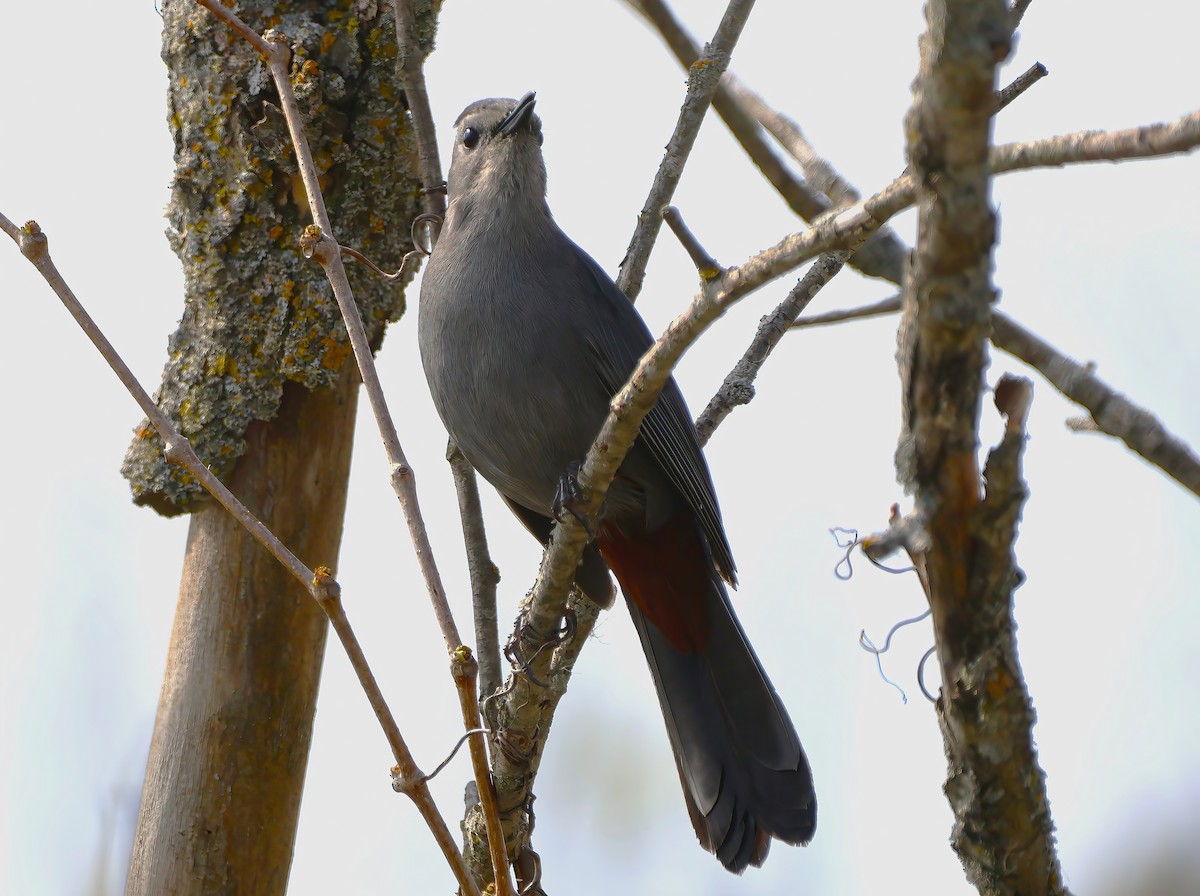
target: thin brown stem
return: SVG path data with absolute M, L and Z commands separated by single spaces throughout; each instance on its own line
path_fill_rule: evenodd
M 303 127 L 302 119 L 289 76 L 290 51 L 284 36 L 277 32 L 267 32 L 266 42 L 270 54 L 264 57 L 279 95 L 281 106 L 296 153 L 296 158 L 314 222 L 306 233 L 309 248 L 320 242 L 321 250 L 306 248 L 325 270 L 341 312 L 371 407 L 392 469 L 391 482 L 400 502 L 430 599 L 448 651 L 456 649 L 461 643 L 437 569 L 415 489 L 415 477 L 407 462 L 379 380 L 367 334 L 347 279 L 340 249 L 333 237 L 333 231 L 319 183 L 317 170 Z M 206 8 L 213 9 L 221 5 L 214 0 L 199 0 Z M 321 240 L 316 240 L 312 225 L 319 229 Z
M 340 587 L 326 567 L 310 570 L 263 524 L 229 490 L 199 459 L 190 445 L 152 401 L 57 270 L 48 251 L 48 241 L 35 221 L 18 229 L 0 213 L 0 229 L 15 238 L 22 253 L 39 271 L 142 409 L 165 443 L 168 460 L 187 469 L 299 582 L 324 611 L 337 634 L 391 748 L 403 779 L 416 782 L 404 791 L 414 800 L 465 892 L 478 893 L 457 846 L 435 805 L 422 776 L 374 677 L 346 615 L 340 597 Z
M 496 893 L 506 896 L 517 896 L 510 873 L 503 831 L 489 765 L 484 731 L 480 730 L 478 734 L 469 736 L 469 750 L 484 818 Z M 480 729 L 480 713 L 477 695 L 479 665 L 469 648 L 461 647 L 452 656 L 451 669 L 457 688 L 464 727 L 469 732 Z
M 453 655 L 463 645 L 449 605 L 420 508 L 414 472 L 406 458 L 378 376 L 366 331 L 346 275 L 341 249 L 334 236 L 288 71 L 290 52 L 281 35 L 268 33 L 267 38 L 272 50 L 266 61 L 279 95 L 315 224 L 308 227 L 300 243 L 307 256 L 321 264 L 329 280 L 344 321 L 364 385 L 391 468 L 390 482 L 400 504 L 432 607 L 448 651 Z M 513 892 L 507 863 L 493 868 L 494 878 L 503 893 Z M 446 853 L 457 876 L 471 875 L 456 845 L 453 853 Z M 492 785 L 486 775 L 476 781 L 481 793 Z M 498 828 L 498 818 L 492 817 L 488 826 Z M 422 807 L 422 813 L 428 821 L 431 816 Z M 431 118 L 426 131 L 432 132 Z
M 0 213 L 0 228 L 15 240 L 21 252 L 37 269 L 140 407 L 164 441 L 166 457 L 173 463 L 184 468 L 201 483 L 210 494 L 311 593 L 313 572 L 294 555 L 209 469 L 197 456 L 186 438 L 182 436 L 133 375 L 121 357 L 79 301 L 56 267 L 49 252 L 47 238 L 36 221 L 29 221 L 19 229 Z

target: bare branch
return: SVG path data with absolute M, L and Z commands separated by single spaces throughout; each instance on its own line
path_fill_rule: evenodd
M 479 726 L 479 704 L 477 698 L 468 703 L 464 686 L 469 686 L 471 695 L 494 693 L 500 686 L 501 675 L 495 592 L 500 577 L 489 553 L 475 472 L 452 441 L 446 449 L 455 485 L 470 576 L 478 660 L 476 670 L 469 677 L 455 674 L 467 730 Z M 427 216 L 434 220 L 430 242 L 435 242 L 445 210 L 444 180 L 437 146 L 436 131 L 424 79 L 424 61 L 432 45 L 432 35 L 419 36 L 412 0 L 396 0 L 394 4 L 399 52 L 399 64 L 408 105 L 416 133 Z M 514 892 L 504 849 L 503 835 L 482 739 L 472 738 L 471 753 L 485 824 L 495 886 L 502 896 Z M 460 657 L 465 648 L 458 648 L 453 654 Z
M 490 864 L 492 886 L 488 891 L 506 896 L 517 896 L 510 871 L 500 819 L 497 794 L 492 782 L 487 752 L 486 729 L 479 727 L 480 709 L 477 698 L 479 665 L 469 648 L 462 646 L 452 654 L 451 671 L 456 683 L 464 727 L 470 737 L 469 748 L 480 808 L 483 814 Z M 487 872 L 480 868 L 475 876 L 487 878 Z
M 1103 161 L 1119 161 L 1191 153 L 1200 143 L 1200 109 L 1172 121 L 1115 131 L 1083 131 L 1022 143 L 1006 144 L 992 148 L 987 163 L 992 174 L 1000 174 L 1019 170 Z M 776 244 L 752 257 L 739 268 L 743 277 L 753 289 L 783 275 L 821 252 L 840 247 L 859 236 L 867 228 L 876 228 L 915 202 L 916 182 L 912 174 L 903 174 L 880 191 L 860 202 L 822 218 L 807 230 L 791 234 Z
M 853 308 L 800 317 L 790 325 L 793 330 L 829 325 L 850 321 L 892 314 L 901 310 L 901 299 L 899 295 L 895 295 L 871 304 Z
M 432 112 L 426 89 L 423 64 L 432 46 L 432 34 L 419 35 L 412 0 L 394 0 L 394 8 L 398 46 L 398 64 L 405 93 L 405 101 L 411 116 L 415 132 L 423 186 L 422 190 L 426 212 L 440 219 L 445 216 L 445 194 L 440 188 L 444 181 L 442 173 Z
M 506 826 L 506 848 L 517 870 L 522 894 L 545 896 L 536 875 L 540 861 L 528 844 L 532 828 L 532 817 L 524 811 L 533 795 L 533 786 L 558 704 L 567 691 L 574 666 L 595 625 L 600 611 L 599 607 L 575 591 L 566 602 L 567 614 L 574 624 L 560 639 L 522 653 L 528 664 L 522 674 L 513 674 L 504 691 L 485 701 L 484 715 L 494 722 L 496 748 L 493 753 L 493 772 Z M 468 857 L 477 852 L 472 846 L 484 837 L 479 808 L 471 807 L 464 821 Z M 525 644 L 519 630 L 513 637 Z M 524 652 L 526 645 L 515 648 Z
M 29 221 L 20 229 L 0 213 L 0 226 L 17 244 L 21 252 L 34 266 L 47 282 L 137 403 L 165 443 L 168 460 L 188 470 L 219 503 L 302 584 L 309 593 L 313 594 L 313 572 L 304 564 L 263 524 L 229 490 L 196 455 L 187 439 L 183 437 L 142 387 L 118 353 L 84 308 L 57 269 L 49 253 L 47 238 L 36 221 Z
M 1187 443 L 1171 432 L 1147 409 L 1135 403 L 1096 376 L 1093 365 L 1076 362 L 997 309 L 992 309 L 990 341 L 998 348 L 1016 357 L 1041 373 L 1064 396 L 1089 410 L 1089 416 L 1067 420 L 1067 426 L 1074 431 L 1103 433 L 1121 439 L 1131 449 L 1194 494 L 1200 495 L 1200 459 Z M 875 304 L 798 319 L 791 329 L 837 323 L 894 313 L 900 310 L 900 297 L 890 297 Z
M 15 238 L 23 255 L 37 268 L 131 394 L 165 442 L 168 460 L 187 469 L 300 583 L 328 616 L 391 747 L 404 791 L 416 805 L 465 892 L 479 894 L 457 846 L 437 808 L 425 780 L 394 719 L 343 609 L 340 587 L 326 567 L 310 570 L 260 522 L 198 458 L 189 443 L 161 412 L 84 309 L 55 266 L 48 250 L 48 240 L 34 221 L 19 229 L 0 213 L 0 229 Z
M 1048 70 L 1041 62 L 1037 62 L 1019 76 L 1011 83 L 998 92 L 996 98 L 996 112 L 1002 110 L 1031 87 L 1048 74 Z
M 838 173 L 829 162 L 818 154 L 803 133 L 799 125 L 793 119 L 770 107 L 761 96 L 753 91 L 734 76 L 726 76 L 724 84 L 730 93 L 761 126 L 766 129 L 801 166 L 809 184 L 828 197 L 834 207 L 840 207 L 861 200 L 861 194 Z
M 1063 394 L 1088 410 L 1094 428 L 1121 439 L 1131 449 L 1193 493 L 1200 497 L 1200 458 L 1185 442 L 1174 435 L 1147 409 L 1136 404 L 1097 377 L 1091 365 L 1081 364 L 1064 355 L 1043 340 L 998 311 L 992 311 L 992 340 L 997 346 L 1035 368 Z
M 693 262 L 702 280 L 710 280 L 720 275 L 722 267 L 701 244 L 698 239 L 687 226 L 679 210 L 672 205 L 662 209 L 662 216 Z
M 996 65 L 1009 54 L 1011 35 L 1007 8 L 1001 0 L 930 0 L 913 105 L 905 122 L 912 176 L 919 187 L 918 241 L 904 285 L 899 344 L 904 423 L 897 459 L 898 479 L 914 493 L 915 511 L 925 522 L 930 544 L 924 561 L 943 687 L 937 706 L 949 767 L 945 791 L 956 821 L 950 838 L 971 883 L 984 895 L 1064 892 L 1042 772 L 1032 742 L 1033 709 L 1017 659 L 1011 595 L 1021 579 L 1012 548 L 1026 492 L 1020 471 L 1029 383 L 1002 383 L 996 393 L 999 409 L 1011 421 L 1001 444 L 991 455 L 982 478 L 977 462 L 978 424 L 994 290 L 990 275 L 997 223 L 990 202 L 989 139 L 993 106 L 977 100 L 993 91 Z
M 306 231 L 302 246 L 307 255 L 320 263 L 325 270 L 342 314 L 360 372 L 392 470 L 390 480 L 400 502 L 423 576 L 448 652 L 454 651 L 461 643 L 435 562 L 416 494 L 414 473 L 408 464 L 382 390 L 368 338 L 347 278 L 340 248 L 336 243 L 313 160 L 288 72 L 290 53 L 285 37 L 277 32 L 268 32 L 266 39 L 271 54 L 264 59 L 277 88 L 314 222 Z M 199 0 L 209 10 L 221 5 L 214 0 Z
M 501 674 L 496 605 L 496 590 L 500 575 L 489 554 L 475 471 L 451 441 L 446 455 L 455 485 L 470 577 L 478 667 L 479 694 L 490 695 L 500 687 Z M 438 151 L 435 125 L 425 84 L 424 61 L 432 45 L 432 35 L 417 35 L 417 21 L 412 0 L 395 0 L 394 5 L 399 53 L 398 63 L 415 132 L 424 188 L 423 192 L 427 217 L 432 221 L 431 244 L 435 242 L 445 210 L 444 180 Z M 511 892 L 512 886 L 504 857 L 500 823 L 495 810 L 494 792 L 486 782 L 490 775 L 485 764 L 474 763 L 482 806 L 487 821 L 489 847 L 493 865 L 493 878 L 502 895 Z M 476 719 L 463 718 L 469 728 L 478 725 L 478 709 L 476 704 Z M 472 741 L 472 761 L 479 759 Z M 460 700 L 466 699 L 460 688 Z
M 1190 153 L 1200 144 L 1200 109 L 1170 121 L 1113 131 L 1081 131 L 1024 143 L 1004 144 L 993 149 L 990 158 L 991 171 L 997 174 L 1032 168 L 1061 167 L 1072 164 L 1107 161 L 1112 162 Z
M 475 472 L 456 445 L 451 441 L 447 444 L 446 457 L 455 480 L 472 592 L 477 656 L 479 663 L 479 694 L 484 698 L 496 692 L 501 686 L 502 678 L 496 601 L 499 572 L 491 560 L 483 521 L 479 494 Z
M 1031 4 L 1033 0 L 1014 0 L 1009 12 L 1010 18 L 1010 27 L 1014 32 L 1021 22 L 1028 8 Z
M 830 209 L 829 201 L 792 172 L 776 153 L 755 118 L 735 94 L 746 90 L 732 73 L 726 71 L 713 99 L 713 106 L 753 162 L 794 212 L 804 221 L 814 221 Z M 625 0 L 654 27 L 682 66 L 687 69 L 701 56 L 701 48 L 663 0 Z M 852 266 L 868 275 L 899 281 L 902 268 L 896 240 L 882 236 L 864 246 L 850 261 Z
M 641 213 L 617 280 L 617 285 L 631 301 L 635 301 L 641 289 L 648 260 L 662 223 L 661 210 L 670 203 L 704 118 L 719 84 L 721 75 L 727 68 L 734 48 L 753 6 L 753 0 L 731 0 L 713 37 L 701 56 L 690 66 L 687 93 L 672 136 Z
M 696 424 L 697 435 L 702 446 L 706 444 L 717 427 L 737 406 L 749 403 L 754 395 L 754 382 L 760 369 L 792 323 L 814 297 L 842 268 L 852 253 L 848 248 L 822 254 L 779 306 L 761 321 L 753 341 L 698 418 Z

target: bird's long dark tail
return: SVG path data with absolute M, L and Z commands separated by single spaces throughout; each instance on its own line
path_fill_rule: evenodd
M 816 802 L 810 769 L 791 720 L 736 619 L 725 588 L 715 569 L 701 531 L 685 507 L 657 531 L 628 538 L 614 530 L 601 529 L 599 544 L 602 554 L 620 582 L 649 663 L 668 730 L 691 819 L 699 840 L 729 870 L 738 873 L 765 860 L 772 837 L 793 844 L 807 844 L 815 830 Z

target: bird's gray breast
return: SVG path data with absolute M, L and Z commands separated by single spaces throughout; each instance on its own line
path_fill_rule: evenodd
M 419 309 L 419 340 L 422 359 L 434 402 L 450 435 L 480 474 L 510 499 L 549 516 L 556 486 L 572 461 L 582 459 L 604 420 L 608 403 L 591 354 L 571 316 L 589 301 L 583 284 L 560 265 L 548 264 L 536 247 L 516 247 L 487 233 L 466 237 L 444 232 L 424 274 Z

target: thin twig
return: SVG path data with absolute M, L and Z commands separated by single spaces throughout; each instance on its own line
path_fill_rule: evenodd
M 483 521 L 477 482 L 474 471 L 456 445 L 451 441 L 447 444 L 446 456 L 455 481 L 471 585 L 476 649 L 479 666 L 479 696 L 484 699 L 496 692 L 501 686 L 502 674 L 497 615 L 497 587 L 500 577 L 498 569 L 491 560 Z
M 703 54 L 690 66 L 687 93 L 673 133 L 640 215 L 617 280 L 617 285 L 631 301 L 635 301 L 641 289 L 647 264 L 662 223 L 661 209 L 669 205 L 705 116 L 720 82 L 721 75 L 727 68 L 734 48 L 752 8 L 754 0 L 730 0 L 711 42 L 707 45 Z
M 992 174 L 1001 174 L 1020 170 L 1107 161 L 1112 162 L 1190 153 L 1200 145 L 1200 109 L 1168 122 L 1114 131 L 1081 131 L 1028 142 L 1006 144 L 992 148 L 987 161 Z M 877 227 L 914 203 L 917 183 L 911 174 L 903 174 L 883 189 L 862 201 L 819 220 L 809 229 L 788 235 L 776 244 L 750 258 L 740 266 L 740 275 L 750 288 L 755 288 L 780 277 L 822 252 L 845 245 L 868 227 Z
M 204 0 L 198 1 L 228 28 L 248 43 L 265 59 L 269 58 L 273 51 L 265 38 L 247 25 L 231 10 L 219 3 L 209 3 Z
M 1059 167 L 1074 164 L 1109 161 L 1114 162 L 1189 153 L 1200 144 L 1200 109 L 1170 121 L 1111 131 L 1098 130 L 1082 131 L 1021 143 L 1004 144 L 993 148 L 989 158 L 992 172 L 997 174 L 1032 168 Z
M 425 54 L 421 52 L 417 29 L 417 22 L 412 0 L 394 0 L 394 9 L 398 47 L 398 65 L 405 93 L 405 100 L 411 115 L 416 138 L 421 174 L 424 188 L 422 192 L 427 213 L 438 217 L 439 223 L 445 214 L 445 195 L 438 187 L 444 182 L 438 149 L 432 112 L 426 89 L 423 66 Z
M 853 249 L 842 249 L 822 254 L 778 307 L 770 314 L 763 318 L 750 345 L 698 418 L 696 424 L 697 436 L 702 446 L 706 444 L 717 427 L 737 406 L 749 403 L 754 395 L 754 383 L 760 369 L 788 329 L 790 325 L 816 295 L 842 268 L 853 253 Z
M 211 493 L 216 500 L 300 582 L 329 618 L 390 745 L 406 791 L 416 805 L 465 892 L 478 893 L 449 829 L 438 811 L 421 773 L 385 700 L 344 611 L 339 586 L 327 568 L 309 569 L 261 522 L 256 518 L 200 460 L 190 445 L 155 404 L 91 318 L 58 271 L 48 251 L 48 240 L 33 220 L 20 229 L 0 213 L 0 228 L 16 241 L 23 255 L 36 267 L 102 355 L 163 439 L 167 460 L 185 468 Z
M 494 891 L 502 896 L 517 896 L 510 872 L 496 794 L 492 781 L 487 752 L 487 742 L 483 736 L 470 737 L 469 751 L 481 808 L 483 812 L 493 875 Z M 464 646 L 453 652 L 451 670 L 457 686 L 463 723 L 467 732 L 480 730 L 480 704 L 477 698 L 479 665 L 469 649 Z
M 827 197 L 835 208 L 861 200 L 861 194 L 824 158 L 817 153 L 796 121 L 768 105 L 763 98 L 731 74 L 725 80 L 724 85 L 740 105 L 800 164 L 808 183 Z
M 1200 457 L 1182 440 L 1173 434 L 1147 409 L 1138 405 L 1097 377 L 1091 366 L 1074 361 L 1002 313 L 992 311 L 992 341 L 1000 348 L 1035 368 L 1061 393 L 1087 409 L 1096 428 L 1125 442 L 1128 447 L 1196 495 L 1200 497 Z
M 849 309 L 839 310 L 806 316 L 798 318 L 792 323 L 790 328 L 794 330 L 840 323 L 855 320 L 887 315 L 898 312 L 901 307 L 901 300 L 899 295 L 895 295 L 870 304 Z
M 1134 402 L 1096 376 L 1092 365 L 1075 361 L 999 310 L 993 308 L 991 318 L 991 341 L 996 347 L 1017 358 L 1036 370 L 1063 395 L 1088 410 L 1090 417 L 1068 420 L 1068 427 L 1075 431 L 1099 432 L 1121 439 L 1128 447 L 1188 490 L 1200 496 L 1200 459 L 1187 443 L 1174 434 L 1146 408 Z M 837 323 L 894 313 L 900 310 L 900 297 L 891 297 L 875 304 L 798 319 L 791 328 Z
M 686 251 L 694 264 L 702 280 L 712 279 L 720 275 L 722 268 L 715 258 L 706 250 L 688 227 L 679 210 L 672 205 L 662 209 L 662 217 Z
M 732 72 L 726 71 L 713 99 L 713 107 L 755 165 L 797 216 L 806 221 L 814 221 L 830 210 L 830 202 L 819 192 L 794 174 L 774 150 L 769 139 L 737 94 L 746 89 Z M 700 46 L 663 0 L 624 0 L 627 4 L 646 19 L 657 31 L 682 67 L 688 69 L 702 55 Z M 898 282 L 901 276 L 903 253 L 898 251 L 898 239 L 885 233 L 863 246 L 850 261 L 851 266 L 870 276 L 882 277 Z
M 499 642 L 496 621 L 496 587 L 499 576 L 488 550 L 475 472 L 451 443 L 446 450 L 456 489 L 470 576 L 479 668 L 484 693 L 491 694 L 500 686 Z M 398 63 L 416 137 L 426 214 L 433 221 L 430 232 L 431 251 L 436 241 L 446 206 L 443 175 L 438 151 L 436 130 L 425 84 L 424 67 L 425 58 L 417 30 L 417 21 L 412 0 L 395 0 L 394 7 L 399 54 Z M 485 817 L 495 885 L 502 896 L 514 893 L 513 885 L 504 856 L 501 824 L 497 813 L 491 779 L 485 763 L 475 762 L 476 781 Z M 471 683 L 477 717 L 479 702 L 473 675 Z M 466 699 L 461 680 L 455 677 L 460 689 L 460 703 Z M 473 740 L 473 762 L 477 759 Z M 464 723 L 468 723 L 464 702 Z
M 163 440 L 165 455 L 170 462 L 186 469 L 261 544 L 312 594 L 313 572 L 294 555 L 267 526 L 242 504 L 196 455 L 187 439 L 183 437 L 142 387 L 114 348 L 84 308 L 57 269 L 49 253 L 47 237 L 34 220 L 19 228 L 0 213 L 0 228 L 16 242 L 21 252 L 41 274 L 132 396 Z
M 1033 0 L 1014 0 L 1009 11 L 1011 29 L 1015 31 L 1021 22 L 1028 8 L 1031 4 Z
M 996 93 L 996 111 L 1000 111 L 1048 74 L 1048 70 L 1041 62 L 1037 62 L 1020 75 L 1011 83 Z
M 285 35 L 269 31 L 266 36 L 271 53 L 265 60 L 277 88 L 282 109 L 296 153 L 296 159 L 305 188 L 314 224 L 306 229 L 301 245 L 307 256 L 321 264 L 325 270 L 338 304 L 391 468 L 391 484 L 399 499 L 422 574 L 448 653 L 462 644 L 448 604 L 421 513 L 415 486 L 415 475 L 407 461 L 378 376 L 368 338 L 347 278 L 340 247 L 335 240 L 299 109 L 289 76 L 290 52 Z M 208 9 L 219 5 L 213 0 L 199 0 Z

